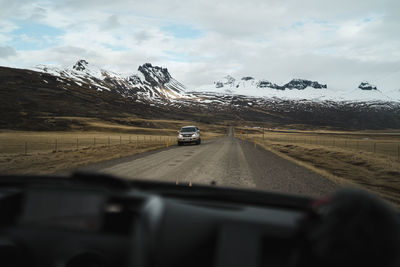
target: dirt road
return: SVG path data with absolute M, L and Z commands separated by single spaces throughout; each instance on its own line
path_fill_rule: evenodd
M 95 167 L 98 171 L 132 179 L 136 178 L 177 182 L 209 184 L 214 181 L 219 185 L 234 187 L 248 187 L 263 190 L 318 196 L 329 193 L 335 190 L 336 186 L 330 181 L 306 169 L 266 151 L 261 148 L 256 148 L 250 143 L 236 139 L 230 134 L 226 137 L 206 142 L 199 145 L 188 145 L 155 152 L 146 153 L 128 158 L 101 164 Z

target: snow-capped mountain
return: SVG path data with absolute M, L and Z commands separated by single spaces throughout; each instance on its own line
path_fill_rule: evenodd
M 277 84 L 265 79 L 257 79 L 251 76 L 246 76 L 238 79 L 228 75 L 219 80 L 204 86 L 189 90 L 182 84 L 172 77 L 166 68 L 155 66 L 149 63 L 144 64 L 138 68 L 137 72 L 127 76 L 99 68 L 85 60 L 79 60 L 71 68 L 61 69 L 44 65 L 37 66 L 35 70 L 53 75 L 59 78 L 59 82 L 68 83 L 73 82 L 80 86 L 87 86 L 98 91 L 109 91 L 116 92 L 127 98 L 142 99 L 154 101 L 189 99 L 198 100 L 209 103 L 210 99 L 206 97 L 196 97 L 199 92 L 203 93 L 219 95 L 236 95 L 274 99 L 291 100 L 305 100 L 321 102 L 327 101 L 344 102 L 363 102 L 367 101 L 400 102 L 400 89 L 387 92 L 383 92 L 373 85 L 363 81 L 359 86 L 345 90 L 339 90 L 331 88 L 326 84 L 304 79 L 294 79 L 282 85 Z
M 87 86 L 98 91 L 115 91 L 124 97 L 129 98 L 162 99 L 172 99 L 185 97 L 185 87 L 171 76 L 167 69 L 152 65 L 148 63 L 139 66 L 138 71 L 126 77 L 120 74 L 99 68 L 91 64 L 85 60 L 79 60 L 71 68 L 61 69 L 44 65 L 38 65 L 34 70 L 50 74 L 58 77 L 59 82 L 69 83 L 73 82 L 80 86 Z
M 129 75 L 123 75 L 96 67 L 85 60 L 80 60 L 70 68 L 62 69 L 41 65 L 32 70 L 0 67 L 0 108 L 3 115 L 0 119 L 0 128 L 31 129 L 56 129 L 48 118 L 62 116 L 97 117 L 114 120 L 114 118 L 134 115 L 140 117 L 179 119 L 191 119 L 209 123 L 221 121 L 255 121 L 279 124 L 296 124 L 358 129 L 369 129 L 400 128 L 400 89 L 389 91 L 383 91 L 365 82 L 349 90 L 336 90 L 316 81 L 294 79 L 285 84 L 281 85 L 269 81 L 248 76 L 238 79 L 228 76 L 206 87 L 190 90 L 174 79 L 166 68 L 155 66 L 148 63 L 140 66 L 136 72 Z M 21 122 L 16 126 L 15 121 Z M 62 124 L 59 129 L 66 126 Z
M 327 88 L 327 84 L 321 84 L 315 81 L 311 81 L 303 79 L 294 79 L 287 83 L 281 86 L 264 79 L 257 80 L 253 77 L 249 76 L 242 77 L 241 79 L 237 79 L 229 75 L 227 75 L 220 80 L 215 82 L 211 85 L 201 87 L 201 90 L 213 90 L 214 88 L 231 92 L 235 91 L 239 91 L 246 88 L 267 88 L 279 90 L 294 90 L 292 89 L 303 90 L 307 88 L 307 87 L 311 87 L 317 89 Z
M 356 88 L 345 90 L 339 90 L 331 88 L 326 84 L 322 84 L 316 81 L 312 81 L 304 79 L 293 79 L 287 83 L 282 85 L 277 84 L 265 79 L 258 79 L 248 76 L 237 79 L 229 75 L 211 84 L 194 89 L 193 91 L 202 92 L 225 94 L 267 98 L 277 98 L 285 100 L 303 100 L 318 101 L 353 102 L 376 101 L 399 101 L 400 97 L 400 90 L 388 92 L 383 92 L 377 89 L 377 87 L 366 82 L 363 82 Z

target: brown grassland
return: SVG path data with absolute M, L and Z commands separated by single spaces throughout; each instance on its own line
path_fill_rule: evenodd
M 382 197 L 398 207 L 400 207 L 400 162 L 397 157 L 398 147 L 400 143 L 400 136 L 391 131 L 387 132 L 346 132 L 324 131 L 322 135 L 320 131 L 311 131 L 288 133 L 288 131 L 275 132 L 273 131 L 265 131 L 263 139 L 262 129 L 246 128 L 236 128 L 235 133 L 238 137 L 249 141 L 254 142 L 258 145 L 298 164 L 313 170 L 340 185 L 355 185 L 361 187 Z M 374 152 L 374 143 L 378 144 Z M 385 149 L 379 150 L 379 146 Z
M 0 131 L 0 174 L 48 174 L 78 168 L 90 164 L 127 156 L 151 150 L 157 149 L 176 144 L 176 134 L 180 127 L 187 125 L 196 125 L 200 128 L 203 140 L 215 138 L 226 134 L 226 126 L 201 124 L 189 121 L 148 120 L 131 118 L 126 120 L 123 124 L 107 122 L 91 118 L 69 118 L 63 117 L 62 120 L 69 119 L 74 130 L 68 131 L 20 131 L 4 130 Z

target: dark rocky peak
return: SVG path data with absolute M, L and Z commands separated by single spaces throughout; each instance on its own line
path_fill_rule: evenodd
M 223 84 L 229 85 L 233 85 L 235 83 L 236 79 L 233 77 L 229 75 L 228 75 L 224 77 L 226 80 L 227 81 Z
M 247 81 L 252 80 L 254 80 L 254 78 L 250 76 L 244 76 L 246 77 L 242 77 L 241 80 Z
M 214 82 L 216 88 L 221 88 L 225 85 L 223 83 L 218 81 L 219 82 Z
M 377 87 L 368 83 L 369 82 L 361 82 L 361 83 L 358 88 L 362 90 L 377 90 Z
M 73 69 L 77 70 L 78 71 L 82 71 L 86 69 L 89 63 L 88 62 L 88 61 L 81 59 L 82 60 L 78 60 L 73 67 Z
M 302 90 L 308 87 L 311 87 L 317 89 L 327 88 L 327 85 L 325 84 L 321 84 L 315 81 L 306 80 L 302 79 L 293 79 L 282 87 L 290 89 L 295 89 Z
M 278 85 L 270 82 L 270 81 L 265 80 L 261 80 L 257 83 L 257 87 L 260 88 L 267 88 L 267 87 L 280 90 L 284 90 L 284 87 Z
M 129 82 L 134 85 L 141 84 L 142 82 L 139 76 L 135 74 L 134 74 L 130 76 L 129 75 L 128 80 Z
M 153 66 L 149 63 L 146 63 L 141 66 L 139 66 L 138 71 L 142 73 L 144 76 L 146 81 L 152 85 L 152 86 L 163 85 L 171 80 L 172 76 L 169 73 L 167 68 L 157 67 L 159 66 Z
M 229 75 L 226 76 L 222 78 L 224 79 L 221 81 L 214 82 L 215 87 L 217 88 L 221 88 L 225 86 L 226 85 L 228 85 L 228 87 L 233 87 L 235 84 L 236 79 Z

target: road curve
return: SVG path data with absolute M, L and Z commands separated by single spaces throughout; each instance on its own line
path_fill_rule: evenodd
M 200 145 L 191 145 L 176 147 L 169 149 L 133 156 L 124 160 L 114 161 L 97 166 L 97 171 L 131 179 L 145 179 L 175 182 L 210 184 L 213 180 L 219 185 L 231 187 L 245 187 L 263 190 L 315 196 L 329 194 L 336 189 L 335 184 L 323 177 L 261 148 L 255 148 L 251 143 L 234 138 L 231 131 L 227 137 L 205 142 Z

